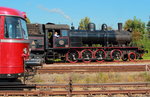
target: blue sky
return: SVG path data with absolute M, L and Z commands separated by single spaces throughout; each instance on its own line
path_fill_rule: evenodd
M 0 6 L 10 7 L 13 8 L 18 9 L 22 11 L 26 12 L 29 18 L 32 23 L 44 23 L 51 22 L 59 24 L 66 24 L 70 25 L 73 22 L 76 28 L 78 25 L 80 20 L 86 16 L 90 18 L 92 22 L 94 22 L 97 26 L 98 29 L 101 24 L 105 23 L 109 26 L 112 26 L 115 30 L 117 27 L 117 23 L 120 22 L 124 22 L 129 19 L 133 19 L 134 15 L 135 16 L 139 19 L 140 19 L 146 23 L 150 20 L 149 18 L 150 16 L 150 0 L 0 0 Z

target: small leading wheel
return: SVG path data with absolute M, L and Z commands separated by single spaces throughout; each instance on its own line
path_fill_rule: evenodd
M 68 51 L 68 53 L 66 55 L 66 60 L 70 62 L 71 63 L 76 63 L 78 60 L 79 56 L 79 52 L 76 50 L 72 50 Z
M 121 50 L 117 49 L 115 49 L 111 51 L 110 55 L 111 59 L 115 60 L 113 61 L 118 61 L 122 58 L 122 54 Z
M 134 52 L 130 52 L 128 55 L 129 61 L 135 61 L 136 59 L 136 54 Z
M 94 54 L 94 58 L 96 58 L 96 61 L 99 62 L 103 62 L 106 57 L 106 53 L 103 49 L 99 49 L 95 51 Z
M 87 63 L 91 62 L 92 56 L 93 58 L 92 51 L 89 49 L 86 49 L 82 50 L 80 54 L 82 55 L 80 55 L 83 62 Z

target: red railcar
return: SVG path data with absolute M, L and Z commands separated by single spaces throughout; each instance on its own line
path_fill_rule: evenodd
M 21 12 L 15 9 L 3 7 L 0 7 L 0 78 L 17 78 L 24 75 L 25 68 L 24 65 L 25 60 L 28 59 L 29 53 L 29 45 L 27 29 L 26 24 L 26 19 L 25 21 L 26 16 L 24 12 Z

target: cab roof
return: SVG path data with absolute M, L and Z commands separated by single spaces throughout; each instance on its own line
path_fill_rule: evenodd
M 24 18 L 25 18 L 25 12 L 22 12 L 16 9 L 4 7 L 0 7 L 0 15 L 4 15 L 17 16 Z

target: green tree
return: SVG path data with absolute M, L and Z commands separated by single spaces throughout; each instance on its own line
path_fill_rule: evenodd
M 135 16 L 133 20 L 131 20 L 131 19 L 126 21 L 124 27 L 125 30 L 131 30 L 132 32 L 131 31 L 132 35 L 133 39 L 132 38 L 133 42 L 134 43 L 138 45 L 136 46 L 142 47 L 140 46 L 144 47 L 145 50 L 149 50 L 147 51 L 150 52 L 150 44 L 149 37 L 148 37 L 150 33 L 150 29 L 148 29 L 150 26 L 150 20 L 147 25 L 147 29 L 146 31 L 145 23 L 140 20 L 141 19 L 136 19 L 136 18 Z M 150 53 L 145 53 L 143 58 L 146 59 L 150 59 Z
M 124 28 L 125 30 L 129 30 L 133 32 L 130 33 L 132 33 L 132 37 L 133 43 L 136 43 L 136 45 L 138 41 L 143 39 L 145 32 L 145 23 L 141 21 L 141 20 L 136 18 L 135 16 L 133 20 L 130 19 L 125 22 Z
M 150 20 L 147 25 L 147 30 L 150 35 Z
M 86 17 L 82 19 L 81 20 L 79 24 L 79 29 L 82 30 L 87 30 L 88 29 L 88 25 L 90 22 L 90 18 Z
M 113 29 L 110 25 L 109 27 L 108 25 L 107 30 L 113 30 Z
M 31 24 L 29 23 L 31 23 L 29 18 L 27 17 L 26 19 L 27 23 Z
M 125 30 L 132 30 L 133 26 L 132 28 L 133 20 L 130 19 L 126 21 L 124 27 Z

